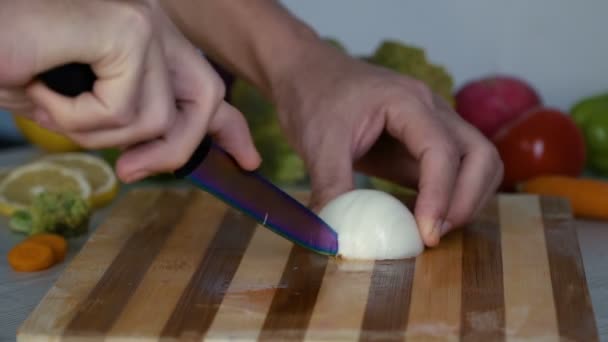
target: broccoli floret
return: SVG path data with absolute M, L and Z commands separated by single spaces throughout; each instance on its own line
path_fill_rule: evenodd
M 279 185 L 292 186 L 307 182 L 307 173 L 303 161 L 288 143 L 280 127 L 275 106 L 269 101 L 253 86 L 243 79 L 237 79 L 233 85 L 231 96 L 231 103 L 242 112 L 250 128 L 255 146 L 259 151 L 262 157 L 262 163 L 258 172 Z
M 83 235 L 88 231 L 89 222 L 92 210 L 88 202 L 78 194 L 73 192 L 41 192 L 34 198 L 32 202 L 27 208 L 18 210 L 13 214 L 9 222 L 10 226 L 13 231 L 29 235 L 41 233 L 52 233 L 59 234 L 67 238 L 76 237 Z
M 375 52 L 367 61 L 372 63 L 392 70 L 399 73 L 404 74 L 424 82 L 435 92 L 441 96 L 450 104 L 454 105 L 453 92 L 453 81 L 452 77 L 445 68 L 440 65 L 434 64 L 429 61 L 424 50 L 416 46 L 407 44 L 393 40 L 384 40 L 377 48 Z

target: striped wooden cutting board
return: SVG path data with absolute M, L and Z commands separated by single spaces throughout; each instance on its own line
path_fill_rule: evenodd
M 439 340 L 494 341 L 528 339 L 532 341 L 596 341 L 598 337 L 576 236 L 568 206 L 560 200 L 519 195 L 502 195 L 490 204 L 475 223 L 448 237 L 438 248 L 430 249 L 416 259 L 379 262 L 342 261 L 310 253 L 277 236 L 203 192 L 189 189 L 140 189 L 126 194 L 20 328 L 18 334 L 19 341 L 148 340 L 290 340 Z

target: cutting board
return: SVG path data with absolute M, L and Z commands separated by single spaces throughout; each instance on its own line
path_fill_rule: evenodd
M 318 341 L 367 340 L 390 341 L 404 339 L 418 341 L 437 340 L 492 341 L 512 340 L 551 341 L 597 341 L 598 337 L 575 229 L 567 202 L 554 198 L 541 198 L 529 195 L 499 195 L 491 202 L 475 222 L 444 239 L 438 247 L 427 250 L 417 258 L 392 261 L 348 261 L 314 254 L 283 239 L 202 191 L 189 188 L 145 188 L 126 193 L 17 332 L 19 341 L 156 340 L 295 340 Z

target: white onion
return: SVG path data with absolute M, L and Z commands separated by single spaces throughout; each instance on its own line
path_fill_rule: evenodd
M 381 191 L 366 189 L 358 189 L 346 193 L 337 197 L 328 203 L 318 215 L 331 227 L 337 231 L 339 244 L 338 255 L 343 258 L 350 259 L 383 260 L 408 258 L 417 256 L 423 252 L 424 246 L 414 217 L 408 208 L 392 195 Z

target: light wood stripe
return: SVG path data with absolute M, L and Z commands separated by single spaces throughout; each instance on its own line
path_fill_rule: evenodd
M 198 191 L 195 196 L 189 201 L 188 208 L 179 224 L 168 238 L 165 245 L 151 265 L 139 286 L 127 304 L 108 335 L 120 337 L 110 340 L 114 341 L 136 337 L 139 341 L 152 340 L 156 341 L 162 328 L 170 316 L 183 291 L 188 284 L 195 270 L 205 253 L 207 248 L 223 218 L 226 207 L 220 204 L 209 195 Z M 197 222 L 205 222 L 204 226 Z
M 462 229 L 463 248 L 462 264 L 461 325 L 461 341 L 504 341 L 504 311 L 503 276 L 501 250 L 501 238 L 498 217 L 498 204 L 496 200 L 492 200 L 482 212 L 474 223 Z
M 161 337 L 167 337 L 191 340 L 201 338 L 209 328 L 238 267 L 242 257 L 250 241 L 256 226 L 256 222 L 245 215 L 230 208 L 226 213 L 213 239 L 210 243 L 203 259 L 199 264 L 190 282 L 183 292 L 171 316 L 165 325 L 161 333 Z
M 405 336 L 405 332 L 408 322 L 408 316 L 410 305 L 412 284 L 416 260 L 412 258 L 399 260 L 376 261 L 372 275 L 365 314 L 362 322 L 360 341 L 379 340 L 387 341 L 402 340 Z
M 462 268 L 462 231 L 456 231 L 446 236 L 436 248 L 428 249 L 417 258 L 414 277 L 406 339 L 414 341 L 449 341 L 458 340 L 460 335 Z
M 249 246 L 216 314 L 214 319 L 205 337 L 212 340 L 237 339 L 256 340 L 260 333 L 277 287 L 279 283 L 293 244 L 289 241 L 261 226 L 258 226 Z
M 355 340 L 359 338 L 360 330 L 367 305 L 367 301 L 374 265 L 374 261 L 363 261 L 341 260 L 330 258 L 312 315 L 305 338 L 306 341 L 334 341 Z
M 294 245 L 275 294 L 261 333 L 259 337 L 260 341 L 273 340 L 302 340 L 307 329 L 327 265 L 328 257 L 321 255 L 298 246 Z
M 108 217 L 96 230 L 41 301 L 19 329 L 18 336 L 19 341 L 58 341 L 67 325 L 73 318 L 79 305 L 86 297 L 101 278 L 120 251 L 130 235 L 142 225 L 140 218 L 150 211 L 164 194 L 163 192 L 152 193 L 135 190 L 117 200 Z
M 553 293 L 546 247 L 540 204 L 538 198 L 532 195 L 504 195 L 499 198 L 499 207 L 501 230 L 505 306 L 505 327 L 507 340 L 517 340 L 523 338 L 554 341 L 559 340 Z
M 547 243 L 547 250 L 551 274 L 554 298 L 560 334 L 562 338 L 574 341 L 587 341 L 591 342 L 599 340 L 598 332 L 580 251 L 577 234 L 571 217 L 566 216 L 565 213 L 571 212 L 567 201 L 559 198 L 541 198 L 541 204 L 545 229 L 545 236 Z
M 155 257 L 161 249 L 167 238 L 179 221 L 190 196 L 181 196 L 176 193 L 168 192 L 156 203 L 157 209 L 146 216 L 143 225 L 131 235 L 115 259 L 88 296 L 80 305 L 77 312 L 66 328 L 65 336 L 76 337 L 106 333 L 112 326 L 116 319 L 144 276 Z

